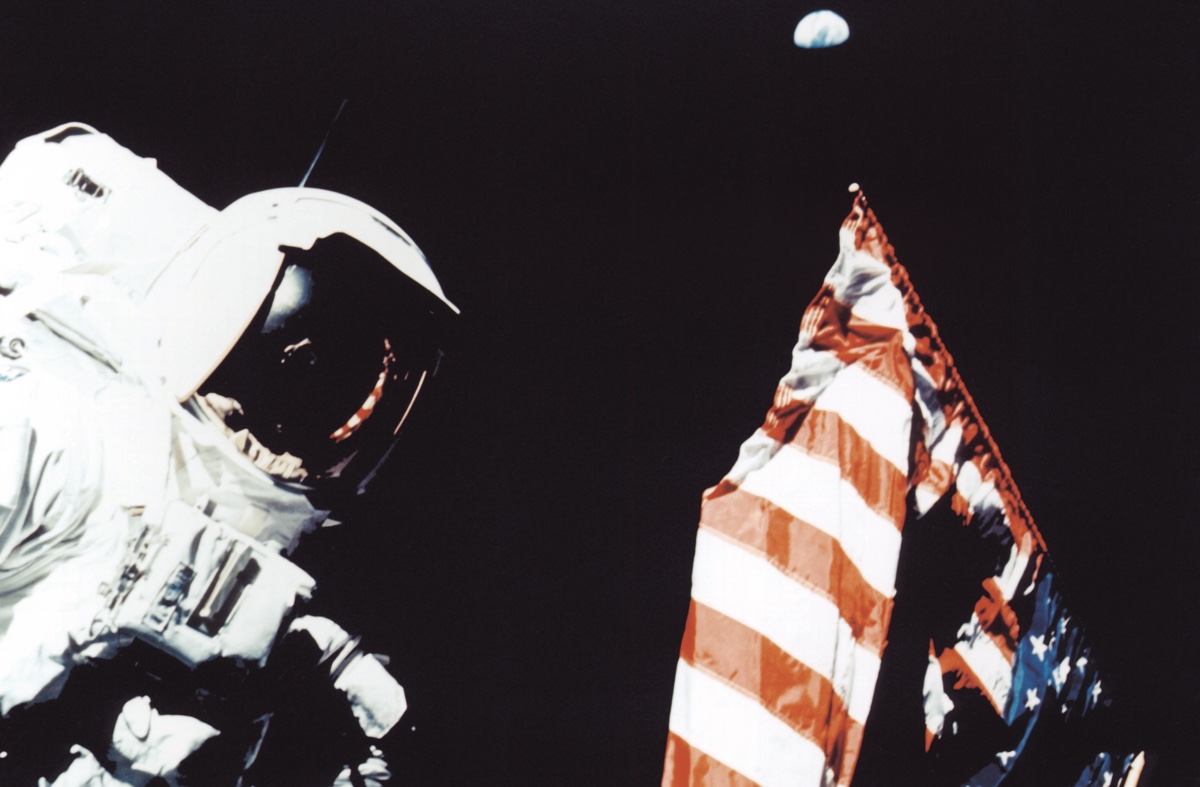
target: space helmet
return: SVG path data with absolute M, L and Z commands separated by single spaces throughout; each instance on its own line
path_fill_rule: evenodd
M 152 284 L 143 302 L 151 325 L 158 326 L 153 368 L 174 397 L 218 425 L 258 467 L 285 481 L 298 483 L 325 502 L 361 491 L 389 453 L 421 389 L 437 368 L 447 327 L 458 309 L 447 299 L 422 252 L 398 226 L 370 206 L 340 194 L 313 188 L 283 188 L 251 194 L 233 203 L 194 237 Z

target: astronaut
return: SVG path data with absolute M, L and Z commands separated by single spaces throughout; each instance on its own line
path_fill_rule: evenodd
M 144 160 L 90 127 L 75 122 L 21 141 L 0 170 L 0 785 L 257 785 L 306 783 L 265 769 L 259 755 L 284 707 L 294 706 L 325 736 L 318 751 L 296 749 L 312 784 L 379 785 L 390 775 L 376 743 L 405 713 L 404 693 L 379 658 L 331 620 L 304 614 L 316 583 L 288 558 L 303 535 L 331 521 L 329 513 L 365 487 L 386 459 L 418 395 L 437 366 L 444 329 L 456 313 L 416 244 L 386 217 L 355 199 L 316 189 L 280 189 L 248 195 L 220 212 L 203 203 Z

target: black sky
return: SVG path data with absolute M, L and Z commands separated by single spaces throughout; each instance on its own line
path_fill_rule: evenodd
M 659 778 L 674 665 L 686 610 L 699 495 L 722 476 L 768 407 L 804 309 L 836 255 L 836 229 L 850 206 L 847 184 L 861 182 L 990 427 L 1127 702 L 1131 730 L 1168 756 L 1187 745 L 1200 699 L 1198 612 L 1190 592 L 1199 556 L 1196 399 L 1200 146 L 1200 7 L 1193 3 L 1049 2 L 831 2 L 851 25 L 851 41 L 835 50 L 802 51 L 790 42 L 796 21 L 819 6 L 797 2 L 462 0 L 230 3 L 8 3 L 0 29 L 0 148 L 70 119 L 95 124 L 217 208 L 252 190 L 298 184 L 342 99 L 350 100 L 308 185 L 346 192 L 387 212 L 420 243 L 464 318 L 434 387 L 406 428 L 395 469 L 365 498 L 356 523 L 324 534 L 303 551 L 328 606 L 393 658 L 413 708 L 396 743 L 396 769 L 416 784 L 645 785 Z

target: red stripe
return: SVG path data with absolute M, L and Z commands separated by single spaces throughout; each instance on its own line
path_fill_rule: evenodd
M 988 635 L 1001 651 L 1009 662 L 1013 661 L 1014 652 L 1020 636 L 1020 623 L 1015 613 L 1004 598 L 997 581 L 992 577 L 983 582 L 984 593 L 976 603 L 975 613 L 979 620 L 982 630 Z
M 905 333 L 892 327 L 882 326 L 859 317 L 853 313 L 852 306 L 835 300 L 831 285 L 825 284 L 819 291 L 802 318 L 801 329 L 812 334 L 808 346 L 815 350 L 830 352 L 846 365 L 857 364 L 860 369 L 874 376 L 897 391 L 908 400 L 914 388 L 911 366 L 903 345 Z M 812 406 L 812 401 L 793 398 L 795 393 L 790 387 L 782 386 L 777 389 L 773 405 L 764 420 L 763 431 L 774 439 L 786 441 L 788 432 L 802 419 Z
M 936 325 L 924 310 L 904 268 L 898 262 L 876 218 L 860 194 L 843 227 L 855 233 L 856 247 L 891 266 L 893 283 L 904 296 L 909 334 L 916 340 L 913 356 L 925 366 L 933 380 L 946 422 L 959 425 L 963 434 L 957 453 L 959 459 L 973 462 L 983 482 L 991 482 L 999 496 L 1006 522 L 1014 543 L 1023 548 L 1027 535 L 1032 543 L 1030 559 L 1033 568 L 1014 588 L 1018 595 L 1037 581 L 1046 545 L 991 434 L 939 334 Z M 989 580 L 975 606 L 975 612 L 988 635 L 1010 661 L 1020 636 L 1021 620 L 1004 598 L 995 581 Z M 988 701 L 997 714 L 1003 716 L 1003 711 L 959 654 L 950 648 L 938 658 L 944 673 L 955 677 L 956 704 Z M 971 512 L 962 494 L 955 491 L 951 501 L 954 511 L 968 524 L 971 520 Z M 988 544 L 1001 562 L 1007 557 L 1008 544 L 989 539 Z
M 823 750 L 827 764 L 842 781 L 848 781 L 858 757 L 863 731 L 862 725 L 850 717 L 847 707 L 828 679 L 788 654 L 768 638 L 743 624 L 693 600 L 681 650 L 681 658 L 694 667 L 720 679 L 750 696 L 775 716 Z
M 869 441 L 860 436 L 856 430 L 834 413 L 822 410 L 813 410 L 799 427 L 789 444 L 813 457 L 826 460 L 840 468 L 842 478 L 852 485 L 870 508 L 895 524 L 898 530 L 903 527 L 907 508 L 907 479 L 901 471 L 877 453 Z
M 892 248 L 876 217 L 867 204 L 864 193 L 860 191 L 854 201 L 851 212 L 844 221 L 842 227 L 853 233 L 855 248 L 882 261 L 890 262 L 892 255 Z
M 927 468 L 921 478 L 920 485 L 923 489 L 933 494 L 939 499 L 948 491 L 956 476 L 952 465 L 943 461 L 930 459 Z
M 783 573 L 834 603 L 849 626 L 856 641 L 874 653 L 882 654 L 893 601 L 868 583 L 834 537 L 793 516 L 769 501 L 740 489 L 734 488 L 729 492 L 705 501 L 702 508 L 701 525 L 733 540 L 747 549 L 760 555 Z
M 971 459 L 981 477 L 983 483 L 991 482 L 998 494 L 1006 514 L 1010 531 L 1015 542 L 1019 544 L 1025 535 L 1029 534 L 1038 546 L 1042 546 L 1040 536 L 1032 525 L 1032 520 L 1027 518 L 1024 507 L 1011 484 L 1005 484 L 1005 474 L 1007 469 L 998 462 L 994 455 L 987 453 L 980 453 Z
M 793 400 L 789 398 L 790 388 L 781 387 L 777 389 L 773 405 L 768 412 L 761 427 L 762 431 L 770 438 L 782 443 L 787 441 L 789 435 L 796 424 L 802 422 L 805 417 L 812 409 L 812 402 L 808 400 Z
M 894 389 L 906 398 L 910 398 L 914 388 L 911 365 L 903 345 L 904 332 L 895 328 L 874 323 L 855 315 L 851 305 L 835 300 L 832 296 L 825 299 L 819 321 L 815 321 L 815 329 L 810 345 L 813 349 L 829 351 L 846 365 L 854 364 Z
M 688 744 L 684 739 L 669 731 L 662 783 L 662 787 L 690 787 L 694 785 L 702 785 L 706 787 L 759 787 L 758 783 L 753 781 Z
M 942 651 L 937 659 L 944 675 L 952 676 L 955 680 L 952 689 L 957 692 L 968 690 L 985 699 L 997 715 L 1003 715 L 1003 709 L 960 653 L 952 647 Z M 967 701 L 967 697 L 960 693 L 952 700 L 958 706 Z
M 914 355 L 926 368 L 937 387 L 947 422 L 958 421 L 963 430 L 962 455 L 975 457 L 982 476 L 993 481 L 1003 499 L 1015 540 L 1020 543 L 1022 534 L 1030 533 L 1035 541 L 1035 554 L 1045 549 L 1045 543 L 1020 495 L 1009 469 L 1002 459 L 999 449 L 955 367 L 952 357 L 941 338 L 936 326 L 923 307 L 903 266 L 897 261 L 893 249 L 875 215 L 868 205 L 865 196 L 860 192 L 856 197 L 851 211 L 842 227 L 854 234 L 856 248 L 887 264 L 891 270 L 893 284 L 905 299 L 908 331 L 916 341 Z

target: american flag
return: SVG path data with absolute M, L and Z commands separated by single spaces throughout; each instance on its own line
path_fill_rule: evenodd
M 870 715 L 888 645 L 904 530 L 920 530 L 924 520 L 949 517 L 972 540 L 978 577 L 966 585 L 967 597 L 948 607 L 959 617 L 920 632 L 929 649 L 923 684 L 911 692 L 918 703 L 924 698 L 925 747 L 917 756 L 930 784 L 994 785 L 1008 779 L 1029 783 L 1067 727 L 1084 724 L 1110 703 L 1090 645 L 1064 604 L 1046 547 L 983 420 L 861 191 L 840 230 L 840 254 L 802 320 L 790 370 L 781 380 L 764 423 L 744 444 L 728 476 L 704 494 L 694 563 L 692 598 L 676 674 L 663 779 L 664 787 L 691 785 L 764 786 L 850 785 L 869 724 L 889 724 Z M 1131 754 L 1069 748 L 1053 767 L 1070 777 L 1046 784 L 1134 785 L 1138 766 Z

